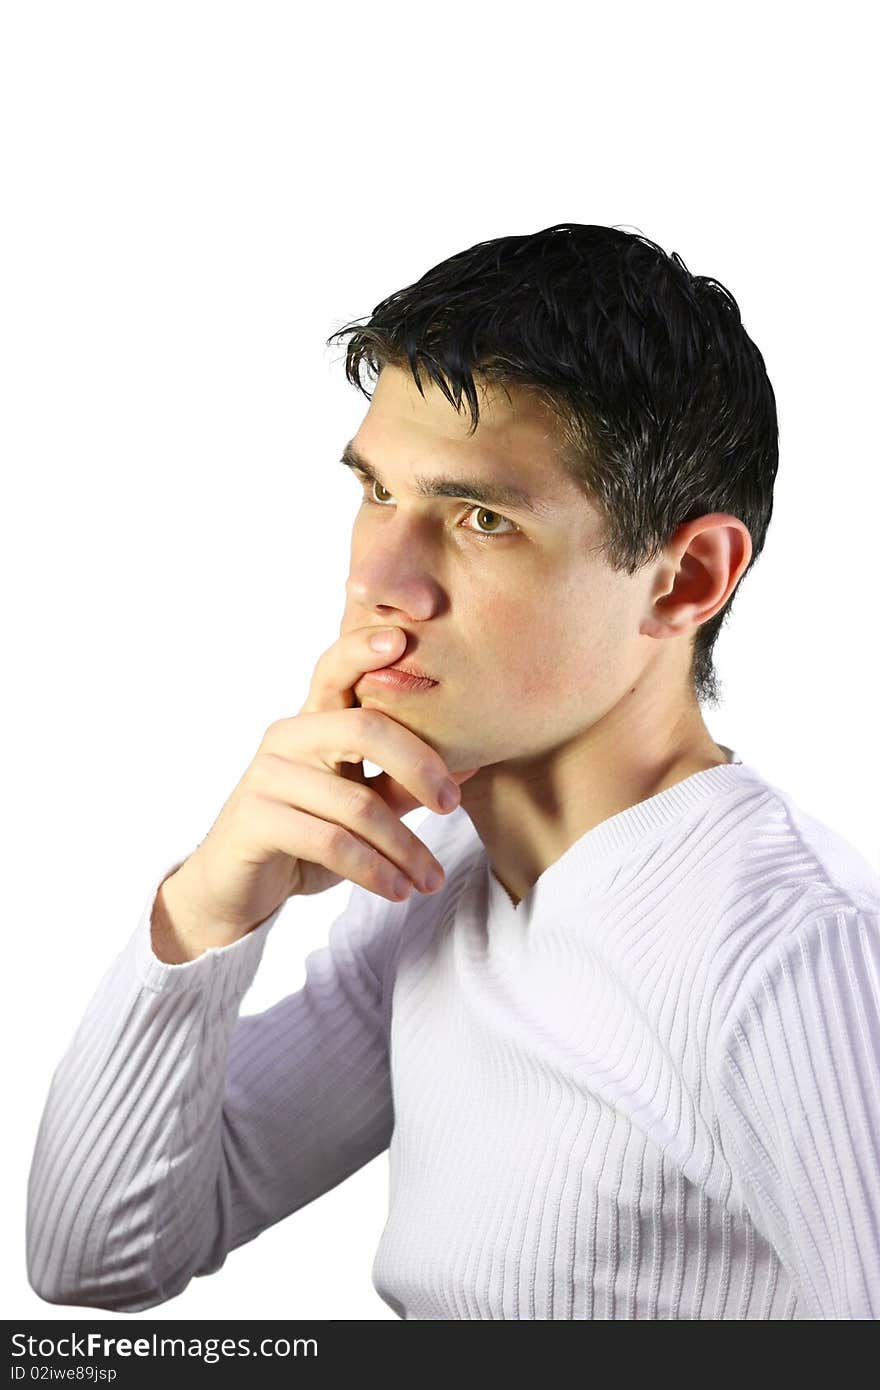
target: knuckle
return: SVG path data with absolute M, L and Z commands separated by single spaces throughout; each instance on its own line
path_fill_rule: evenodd
M 270 723 L 265 732 L 260 746 L 278 749 L 282 751 L 293 744 L 298 732 L 313 716 L 314 712 L 301 712 L 294 715 L 289 715 L 280 717 Z
M 436 756 L 429 752 L 427 752 L 415 758 L 414 771 L 420 782 L 427 782 L 433 784 L 438 776 Z
M 255 788 L 244 787 L 238 794 L 231 798 L 224 809 L 227 824 L 239 835 L 243 834 L 249 829 L 261 823 L 264 810 L 264 799 Z
M 259 750 L 253 759 L 249 771 L 249 783 L 254 786 L 265 786 L 270 775 L 276 755 L 264 750 Z
M 252 762 L 249 772 L 248 780 L 250 784 L 272 794 L 277 794 L 277 787 L 287 785 L 279 780 L 280 776 L 289 772 L 295 765 L 292 760 L 272 751 L 264 749 L 258 752 Z
M 375 819 L 376 808 L 376 795 L 368 788 L 354 782 L 347 782 L 344 787 L 343 798 L 346 810 L 357 820 L 366 821 Z
M 351 838 L 348 831 L 341 826 L 333 822 L 320 822 L 316 835 L 319 851 L 328 856 L 338 856 L 347 846 Z
M 425 846 L 423 842 L 418 841 L 418 862 L 423 873 L 437 866 L 437 861 L 429 849 Z
M 387 864 L 374 853 L 369 859 L 366 869 L 367 876 L 373 887 L 373 891 L 384 892 L 389 876 Z
M 375 734 L 381 726 L 383 721 L 381 716 L 376 710 L 361 707 L 352 712 L 356 714 L 360 732 L 363 736 L 367 736 Z

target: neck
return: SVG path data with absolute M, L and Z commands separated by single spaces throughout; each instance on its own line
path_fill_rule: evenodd
M 730 761 L 726 751 L 712 740 L 696 704 L 681 715 L 671 728 L 623 738 L 621 730 L 602 729 L 603 721 L 549 755 L 488 765 L 462 786 L 462 803 L 485 847 L 493 872 L 515 903 L 522 899 L 538 879 L 577 839 L 604 820 L 698 772 Z

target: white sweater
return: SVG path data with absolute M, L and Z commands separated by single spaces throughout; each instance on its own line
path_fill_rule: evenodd
M 47 1302 L 137 1312 L 179 1295 L 193 1276 L 218 1271 L 230 1251 L 321 1195 L 388 1147 L 391 1205 L 372 1269 L 374 1288 L 403 1319 L 874 1319 L 880 1315 L 880 878 L 859 852 L 732 753 L 732 762 L 700 772 L 604 821 L 567 849 L 516 907 L 496 878 L 466 811 L 428 816 L 416 829 L 447 869 L 441 892 L 395 904 L 355 886 L 324 947 L 308 954 L 304 986 L 258 1016 L 238 1016 L 278 911 L 243 939 L 180 965 L 162 963 L 151 950 L 150 917 L 155 891 L 180 860 L 158 874 L 136 929 L 105 975 L 52 1079 L 33 1157 L 28 1190 L 27 1255 L 29 1283 Z

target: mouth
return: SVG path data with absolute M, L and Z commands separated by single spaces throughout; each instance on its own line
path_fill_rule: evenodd
M 403 663 L 367 671 L 360 679 L 369 685 L 382 687 L 389 692 L 425 692 L 436 688 L 439 682 L 408 661 Z
M 409 662 L 402 662 L 390 667 L 382 668 L 382 669 L 398 671 L 416 678 L 434 682 L 437 683 L 436 679 L 432 677 L 426 672 L 413 664 Z

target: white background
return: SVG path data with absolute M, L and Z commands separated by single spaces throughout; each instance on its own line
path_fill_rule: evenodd
M 201 841 L 273 719 L 298 712 L 316 659 L 337 637 L 357 493 L 336 461 L 369 404 L 344 378 L 341 347 L 325 348 L 327 335 L 451 254 L 484 239 L 576 220 L 637 229 L 732 291 L 766 362 L 779 407 L 781 459 L 768 541 L 715 648 L 725 703 L 706 717 L 711 732 L 880 866 L 876 652 L 878 479 L 873 60 L 867 4 L 482 4 L 58 3 L 5 4 L 0 54 L 2 336 L 3 822 L 5 1139 L 2 1295 L 5 1317 L 83 1319 L 85 1310 L 47 1305 L 25 1279 L 25 1194 L 32 1147 L 52 1073 L 101 975 L 133 931 L 155 872 Z M 370 1266 L 387 1214 L 387 1154 L 229 1257 L 223 1269 L 146 1313 L 102 1318 L 394 1318 L 370 1284 Z M 287 904 L 242 1010 L 254 1013 L 302 985 L 306 952 L 323 943 L 350 890 L 344 883 L 320 897 Z

